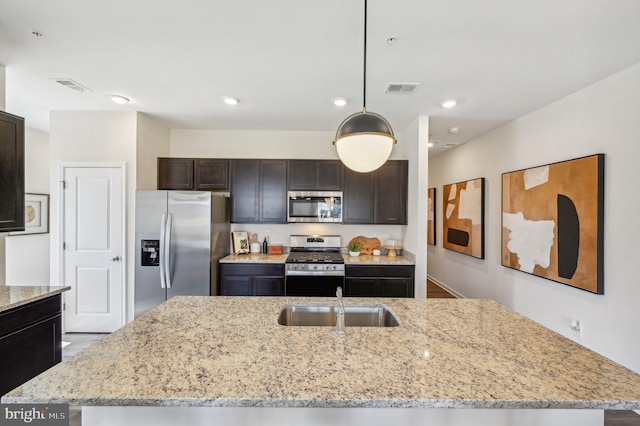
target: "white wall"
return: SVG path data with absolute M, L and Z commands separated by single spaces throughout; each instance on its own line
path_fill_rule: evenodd
M 124 162 L 126 169 L 126 195 L 127 251 L 126 256 L 128 307 L 128 318 L 133 318 L 132 297 L 133 292 L 134 238 L 134 213 L 136 165 L 137 112 L 79 112 L 55 111 L 51 113 L 50 128 L 50 148 L 51 210 L 50 220 L 51 280 L 52 285 L 59 284 L 59 261 L 60 249 L 59 218 L 60 178 L 60 163 L 81 162 Z
M 636 269 L 637 243 L 640 238 L 640 227 L 636 226 L 640 202 L 637 187 L 640 176 L 638 161 L 640 157 L 640 63 L 619 73 L 510 123 L 449 152 L 431 159 L 429 166 L 429 186 L 438 188 L 437 219 L 438 227 L 437 246 L 428 248 L 428 274 L 466 297 L 494 299 L 535 320 L 640 373 L 640 286 Z M 596 295 L 501 266 L 501 173 L 588 155 L 605 152 L 605 180 L 604 295 Z M 485 177 L 487 186 L 485 207 L 486 259 L 480 260 L 442 249 L 442 185 L 477 177 Z M 581 321 L 582 336 L 574 336 L 569 327 L 571 317 Z
M 145 114 L 137 113 L 137 155 L 136 153 L 137 164 L 136 189 L 145 190 L 153 190 L 157 189 L 157 157 L 165 157 L 170 155 L 170 132 L 168 128 L 158 123 Z
M 10 236 L 6 237 L 6 257 L 1 258 L 6 261 L 6 285 L 48 285 L 50 281 L 50 267 L 49 234 L 35 234 L 33 235 Z M 50 194 L 49 134 L 29 128 L 25 128 L 25 193 L 31 193 Z

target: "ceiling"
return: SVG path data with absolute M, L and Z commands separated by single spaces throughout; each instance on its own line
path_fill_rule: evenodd
M 0 0 L 0 63 L 6 66 L 6 111 L 25 117 L 29 127 L 48 131 L 50 110 L 121 110 L 145 112 L 170 128 L 335 131 L 344 117 L 362 108 L 363 0 L 179 0 L 119 0 L 99 1 L 65 0 Z M 369 0 L 367 72 L 367 109 L 384 115 L 399 133 L 419 115 L 430 115 L 430 139 L 436 144 L 431 155 L 445 151 L 444 144 L 458 145 L 640 61 L 640 0 Z M 388 83 L 420 83 L 412 94 L 384 93 Z M 69 90 L 51 79 L 68 77 L 90 89 L 83 92 Z M 121 107 L 107 98 L 107 94 L 122 94 L 132 101 Z M 233 108 L 221 101 L 224 96 L 236 97 L 241 102 Z M 344 108 L 335 107 L 331 101 L 341 96 L 349 100 Z M 454 98 L 459 104 L 451 109 L 442 108 L 441 101 Z M 460 128 L 456 135 L 447 131 L 453 126 Z

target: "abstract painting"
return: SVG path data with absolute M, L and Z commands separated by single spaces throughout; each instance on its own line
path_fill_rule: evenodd
M 25 231 L 20 231 L 10 232 L 9 235 L 19 235 L 36 234 L 49 233 L 49 206 L 49 194 L 43 194 L 25 193 L 25 206 L 24 210 L 25 220 Z
M 482 259 L 484 258 L 484 178 L 475 179 L 443 186 L 443 247 L 452 250 Z
M 603 294 L 603 267 L 604 153 L 590 156 L 502 174 L 502 265 L 508 267 L 597 294 Z
M 427 243 L 431 245 L 436 245 L 435 225 L 435 204 L 436 188 L 428 188 L 428 199 L 427 222 Z

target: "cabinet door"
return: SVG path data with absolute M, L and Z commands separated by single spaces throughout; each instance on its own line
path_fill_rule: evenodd
M 405 161 L 387 161 L 382 167 L 375 171 L 375 201 L 374 220 L 376 224 L 406 224 L 407 220 L 406 216 L 408 173 L 408 163 Z
M 312 160 L 289 160 L 288 164 L 289 168 L 289 190 L 297 191 L 298 190 L 312 190 L 316 189 L 316 162 Z
M 381 297 L 380 279 L 375 278 L 347 278 L 345 281 L 345 296 L 354 297 Z
M 359 173 L 346 168 L 344 170 L 344 180 L 343 223 L 359 223 L 370 224 L 374 223 L 374 173 Z
M 24 119 L 4 112 L 0 112 L 0 232 L 17 231 L 24 230 Z
M 253 286 L 252 277 L 248 276 L 223 276 L 221 280 L 221 285 L 220 292 L 221 296 L 249 296 L 253 295 Z
M 193 159 L 185 158 L 158 158 L 158 190 L 193 190 L 194 174 L 194 163 Z
M 260 210 L 259 221 L 263 223 L 287 223 L 287 160 L 260 160 Z
M 253 278 L 253 296 L 284 296 L 284 277 L 273 277 L 259 276 Z
M 2 360 L 0 364 L 0 394 L 4 394 L 48 369 L 61 361 L 61 315 L 37 323 L 6 336 L 0 338 L 0 352 Z
M 380 293 L 381 297 L 411 298 L 415 297 L 414 296 L 414 284 L 412 279 L 400 278 L 389 278 L 385 279 L 380 279 Z
M 231 222 L 240 223 L 255 223 L 259 221 L 259 197 L 260 193 L 259 180 L 259 160 L 231 160 L 230 164 L 231 178 Z
M 229 190 L 229 160 L 223 159 L 194 159 L 194 189 L 197 190 L 207 191 L 216 190 Z
M 326 191 L 341 191 L 343 188 L 343 166 L 341 162 L 337 160 L 318 160 L 316 163 L 316 189 Z

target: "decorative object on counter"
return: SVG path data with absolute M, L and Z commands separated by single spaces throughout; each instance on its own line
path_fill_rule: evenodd
M 248 236 L 249 236 L 249 240 L 250 244 L 256 243 L 260 242 L 258 240 L 258 234 L 256 233 L 249 233 Z
M 268 242 L 266 236 L 265 237 L 262 244 L 262 253 L 264 254 L 268 254 L 269 250 L 268 249 L 269 247 Z
M 360 255 L 360 251 L 363 245 L 360 241 L 351 241 L 348 245 L 347 247 L 349 251 L 349 255 L 353 257 L 356 257 Z
M 363 106 L 362 111 L 351 115 L 342 122 L 337 130 L 335 139 L 333 143 L 336 148 L 338 156 L 345 166 L 357 172 L 370 172 L 379 168 L 387 161 L 396 142 L 391 126 L 385 118 L 380 115 L 366 110 L 366 53 L 367 31 L 367 0 L 364 0 L 364 39 L 363 72 Z
M 252 242 L 250 245 L 250 252 L 253 253 L 261 253 L 262 251 L 262 246 L 261 244 L 256 242 Z
M 379 249 L 375 249 L 372 251 L 372 255 L 375 256 L 379 256 L 381 255 L 381 251 Z
M 402 248 L 402 244 L 399 239 L 397 239 L 392 236 L 384 241 L 384 248 L 388 250 L 387 256 L 392 257 L 398 256 L 397 255 L 397 251 L 401 250 Z
M 357 236 L 350 240 L 349 245 L 356 242 L 360 242 L 362 245 L 360 249 L 360 253 L 368 255 L 372 254 L 374 249 L 380 249 L 381 245 L 379 238 L 370 238 L 362 236 Z
M 41 234 L 42 233 L 49 233 L 49 194 L 41 194 L 25 193 L 24 222 L 25 231 L 10 232 L 9 235 Z
M 245 231 L 234 231 L 230 234 L 232 234 L 232 246 L 234 254 L 244 254 L 249 253 L 249 242 L 248 233 Z
M 502 265 L 590 292 L 603 295 L 604 169 L 604 153 L 502 174 Z
M 443 188 L 443 248 L 459 252 L 477 258 L 484 259 L 484 177 L 446 185 Z
M 281 245 L 269 245 L 268 248 L 268 254 L 271 255 L 279 255 L 283 254 L 283 246 Z
M 436 204 L 436 188 L 428 188 L 428 199 L 427 222 L 427 243 L 431 245 L 436 245 L 436 218 L 435 214 Z

